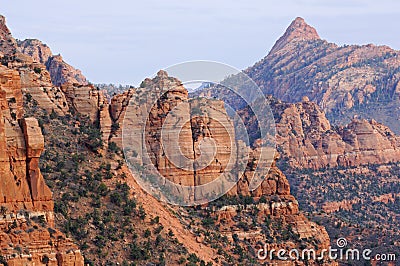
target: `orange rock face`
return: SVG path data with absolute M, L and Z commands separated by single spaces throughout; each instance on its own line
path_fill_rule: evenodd
M 39 217 L 50 226 L 54 228 L 54 221 L 52 193 L 45 182 L 39 168 L 39 159 L 44 147 L 44 138 L 37 120 L 33 118 L 22 118 L 23 114 L 21 83 L 19 73 L 2 66 L 0 70 L 0 204 L 1 208 L 0 225 L 0 253 L 7 261 L 9 265 L 83 265 L 83 258 L 76 246 L 59 232 L 55 230 L 52 236 L 47 229 L 30 229 L 29 225 L 33 226 L 30 220 Z
M 217 221 L 221 226 L 222 233 L 232 239 L 234 234 L 241 239 L 245 239 L 256 246 L 264 241 L 264 235 L 256 230 L 231 230 L 237 222 L 243 213 L 254 211 L 254 208 L 258 210 L 257 215 L 259 220 L 264 221 L 266 216 L 271 221 L 277 221 L 282 226 L 290 224 L 291 231 L 296 234 L 301 239 L 315 239 L 318 244 L 318 249 L 327 249 L 330 245 L 330 238 L 325 228 L 307 219 L 299 210 L 299 206 L 297 201 L 290 193 L 290 186 L 285 175 L 274 164 L 266 176 L 260 187 L 250 193 L 246 188 L 249 188 L 242 183 L 247 183 L 246 176 L 241 180 L 236 188 L 231 193 L 235 194 L 250 195 L 256 198 L 262 197 L 258 203 L 247 205 L 232 205 L 224 206 L 219 209 L 213 209 Z M 269 244 L 269 250 L 273 249 L 288 248 L 299 248 L 296 244 L 288 240 L 281 247 L 279 243 L 273 243 Z M 327 262 L 322 265 L 337 265 L 337 262 Z M 293 262 L 284 265 L 303 265 Z M 249 168 L 247 172 L 252 172 Z
M 74 68 L 65 62 L 60 55 L 53 55 L 51 49 L 45 44 L 38 40 L 34 39 L 29 39 L 18 42 L 18 48 L 19 52 L 29 56 L 34 62 L 45 66 L 51 77 L 52 84 L 56 86 L 60 86 L 66 83 L 72 84 L 87 85 L 88 83 L 86 79 L 83 75 L 80 70 Z
M 48 229 L 31 221 L 35 216 L 20 215 L 4 215 L 0 222 L 0 251 L 7 264 L 16 266 L 23 265 L 32 265 L 75 266 L 84 266 L 84 259 L 77 247 L 59 231 L 52 229 Z
M 19 48 L 22 53 L 30 56 L 33 60 L 35 62 L 45 65 L 48 61 L 53 55 L 51 50 L 47 45 L 42 43 L 41 41 L 34 39 L 28 39 L 23 41 L 19 41 L 18 44 Z
M 110 141 L 114 142 L 122 148 L 122 127 L 130 131 L 132 135 L 141 136 L 142 141 L 130 140 L 127 144 L 137 148 L 136 153 L 141 158 L 148 157 L 149 162 L 141 160 L 137 163 L 142 164 L 152 163 L 161 175 L 176 184 L 195 187 L 193 192 L 185 196 L 186 199 L 204 198 L 209 191 L 195 188 L 214 181 L 220 178 L 228 178 L 224 173 L 226 169 L 231 169 L 238 160 L 239 149 L 245 151 L 249 149 L 235 140 L 235 134 L 232 121 L 227 114 L 222 101 L 207 99 L 188 99 L 188 93 L 179 80 L 168 76 L 166 72 L 160 71 L 154 79 L 145 79 L 146 87 L 132 90 L 116 96 L 111 100 L 110 111 L 115 129 L 110 136 Z M 249 189 L 244 186 L 240 186 L 239 192 L 234 194 L 249 194 Z M 239 176 L 231 176 L 232 181 L 237 180 Z M 143 126 L 146 125 L 146 130 L 139 132 Z
M 39 107 L 45 110 L 49 113 L 55 112 L 59 115 L 64 115 L 68 112 L 69 108 L 67 100 L 64 94 L 60 88 L 53 86 L 49 72 L 46 70 L 45 66 L 40 63 L 37 63 L 26 61 L 30 68 L 17 67 L 21 77 L 21 83 L 22 89 L 25 95 L 30 95 L 31 101 L 35 101 Z
M 10 54 L 16 51 L 17 45 L 16 41 L 15 40 L 12 36 L 10 31 L 6 25 L 6 20 L 4 16 L 0 15 L 0 40 L 2 40 L 0 44 L 0 52 L 4 55 Z
M 2 68 L 0 70 L 0 102 L 1 106 L 0 119 L 0 140 L 1 144 L 0 163 L 0 174 L 2 183 L 0 197 L 0 202 L 10 211 L 15 211 L 21 209 L 27 209 L 33 211 L 53 211 L 52 194 L 45 184 L 38 167 L 38 160 L 44 147 L 44 140 L 36 119 L 30 118 L 22 119 L 22 96 L 18 72 Z M 21 121 L 21 125 L 17 122 Z
M 325 115 L 316 104 L 308 101 L 303 101 L 302 103 L 292 104 L 275 103 L 274 108 L 278 110 L 276 128 L 277 126 L 277 145 L 281 149 L 283 157 L 287 158 L 290 165 L 296 167 L 315 168 L 345 166 L 357 166 L 370 163 L 374 163 L 380 164 L 398 161 L 400 157 L 400 138 L 393 133 L 389 128 L 373 120 L 369 121 L 362 119 L 353 119 L 351 123 L 343 127 L 332 128 Z
M 65 62 L 64 62 L 62 57 L 60 55 L 56 55 L 49 58 L 46 63 L 46 67 L 48 70 L 52 78 L 52 83 L 56 86 L 60 86 L 67 83 L 72 84 L 88 85 L 86 78 L 82 75 L 81 71 L 74 68 Z
M 92 122 L 99 121 L 101 117 L 100 124 L 104 130 L 109 132 L 110 124 L 110 115 L 108 111 L 108 102 L 102 91 L 96 89 L 94 86 L 90 85 L 85 86 L 81 85 L 67 83 L 63 85 L 62 84 L 61 89 L 64 94 L 66 99 L 74 110 L 76 112 L 84 116 L 88 116 Z

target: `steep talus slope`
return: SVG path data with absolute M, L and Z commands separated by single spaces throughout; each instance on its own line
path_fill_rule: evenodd
M 270 94 L 283 101 L 295 103 L 301 101 L 302 97 L 307 96 L 310 100 L 316 102 L 328 114 L 330 119 L 336 123 L 349 122 L 354 113 L 369 119 L 372 118 L 388 126 L 395 132 L 400 133 L 400 125 L 399 121 L 400 113 L 399 103 L 400 99 L 400 61 L 399 52 L 385 46 L 365 45 L 361 46 L 353 45 L 338 46 L 320 39 L 314 28 L 310 26 L 301 18 L 297 18 L 292 23 L 267 56 L 245 71 L 261 88 L 266 94 Z

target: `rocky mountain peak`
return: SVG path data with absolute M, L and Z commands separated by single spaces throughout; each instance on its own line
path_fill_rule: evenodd
M 168 73 L 167 72 L 163 70 L 159 70 L 157 73 L 157 76 L 161 78 L 163 78 L 168 77 Z
M 46 64 L 46 63 L 49 59 L 49 58 L 53 56 L 51 49 L 45 44 L 39 40 L 35 39 L 27 39 L 23 41 L 18 41 L 19 50 L 24 54 L 31 56 L 34 61 L 42 64 Z
M 15 52 L 16 48 L 16 43 L 15 39 L 11 36 L 11 32 L 7 26 L 6 24 L 6 20 L 4 16 L 0 15 L 0 51 L 4 54 L 9 54 Z
M 6 18 L 4 16 L 0 15 L 0 34 L 1 40 L 5 40 L 5 37 L 10 37 L 11 33 L 9 29 L 6 24 Z
M 5 24 L 5 17 L 2 15 L 0 15 L 0 24 Z
M 306 22 L 303 18 L 299 17 L 297 17 L 289 26 L 282 37 L 276 42 L 270 53 L 273 53 L 279 50 L 288 44 L 294 41 L 303 40 L 316 40 L 320 39 L 320 37 L 317 32 L 316 29 L 306 23 Z

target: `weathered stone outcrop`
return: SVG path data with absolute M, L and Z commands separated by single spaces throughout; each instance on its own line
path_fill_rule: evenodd
M 83 259 L 77 247 L 69 240 L 65 239 L 61 233 L 52 229 L 53 233 L 44 228 L 35 227 L 29 219 L 38 219 L 54 228 L 54 221 L 52 193 L 46 184 L 39 168 L 39 159 L 44 147 L 44 138 L 37 120 L 33 118 L 23 118 L 23 105 L 20 76 L 17 71 L 1 66 L 0 71 L 0 205 L 1 209 L 0 220 L 0 252 L 10 265 L 83 265 Z
M 62 90 L 70 106 L 78 113 L 82 115 L 88 116 L 92 122 L 98 121 L 100 115 L 100 111 L 108 109 L 108 104 L 107 100 L 102 91 L 98 90 L 98 89 L 91 85 L 84 86 L 80 86 L 67 83 L 61 86 L 61 90 Z M 106 117 L 106 112 L 101 115 Z
M 262 215 L 276 215 L 274 216 L 285 215 L 298 214 L 299 210 L 297 200 L 291 195 L 289 182 L 286 177 L 279 168 L 278 169 L 275 162 L 274 162 L 259 187 L 252 191 L 249 190 L 249 184 L 251 179 L 257 174 L 255 170 L 257 168 L 258 160 L 256 159 L 257 147 L 250 160 L 251 161 L 242 177 L 239 181 L 237 186 L 232 189 L 229 194 L 234 195 L 251 196 L 257 199 L 263 198 L 268 203 L 262 203 L 258 206 Z M 279 155 L 276 154 L 275 160 L 279 160 Z
M 34 39 L 29 39 L 18 42 L 18 51 L 32 58 L 33 62 L 41 64 L 45 66 L 50 75 L 53 86 L 60 86 L 66 83 L 72 84 L 87 85 L 88 83 L 86 79 L 83 75 L 80 70 L 76 69 L 64 61 L 61 55 L 54 55 L 49 47 L 45 44 L 38 40 Z
M 52 55 L 50 49 L 39 41 L 37 40 L 29 40 L 21 41 L 17 43 L 11 34 L 5 23 L 5 19 L 0 19 L 0 26 L 1 30 L 0 38 L 0 42 L 8 44 L 12 49 L 1 47 L 0 52 L 4 54 L 5 56 L 2 63 L 10 68 L 18 71 L 21 79 L 21 84 L 24 94 L 26 94 L 30 101 L 35 101 L 39 107 L 45 109 L 48 113 L 55 112 L 60 115 L 64 115 L 69 109 L 64 95 L 58 87 L 53 86 L 52 82 L 52 78 L 44 65 Z
M 193 142 L 194 165 L 195 181 L 196 186 L 204 185 L 220 178 L 223 173 L 231 168 L 231 164 L 238 162 L 238 150 L 240 144 L 236 143 L 235 137 L 235 133 L 232 122 L 225 110 L 223 101 L 204 99 L 190 100 L 191 120 L 191 135 Z M 204 192 L 199 192 L 203 194 L 195 197 L 205 197 Z M 182 142 L 182 146 L 187 145 Z
M 110 137 L 110 141 L 114 142 L 120 147 L 122 147 L 122 127 L 125 117 L 127 108 L 131 99 L 135 95 L 135 99 L 140 100 L 136 94 L 136 89 L 131 89 L 123 93 L 116 95 L 111 99 L 110 108 L 110 115 L 112 120 L 113 125 L 112 130 Z
M 52 78 L 52 83 L 56 86 L 60 86 L 67 83 L 72 84 L 87 85 L 88 83 L 86 79 L 82 74 L 81 71 L 74 68 L 65 62 L 61 56 L 62 55 L 56 55 L 49 58 L 47 62 L 45 63 L 46 67 L 50 74 Z
M 132 162 L 147 168 L 151 165 L 155 167 L 160 174 L 174 183 L 194 187 L 194 191 L 184 196 L 186 200 L 201 198 L 205 196 L 204 191 L 196 189 L 197 187 L 211 182 L 218 178 L 229 166 L 233 154 L 234 162 L 238 162 L 239 151 L 249 151 L 249 156 L 246 160 L 247 166 L 240 176 L 232 176 L 233 180 L 238 180 L 237 184 L 228 193 L 231 197 L 252 196 L 258 203 L 245 206 L 235 205 L 226 205 L 219 209 L 212 208 L 212 212 L 218 222 L 234 226 L 237 220 L 237 215 L 246 211 L 250 212 L 256 208 L 258 219 L 262 220 L 266 217 L 282 221 L 285 225 L 290 225 L 292 232 L 302 238 L 308 238 L 315 239 L 319 249 L 326 248 L 330 245 L 329 236 L 324 228 L 310 221 L 300 213 L 297 200 L 291 195 L 289 182 L 284 174 L 277 168 L 276 163 L 269 165 L 265 162 L 259 162 L 261 152 L 266 152 L 261 142 L 256 140 L 252 150 L 236 139 L 232 121 L 227 114 L 222 101 L 202 98 L 188 98 L 188 93 L 179 80 L 168 76 L 166 72 L 160 71 L 154 79 L 146 79 L 143 83 L 143 88 L 132 89 L 111 99 L 110 112 L 115 126 L 110 139 L 119 145 L 125 144 L 128 151 L 126 155 L 129 162 L 132 155 Z M 263 240 L 263 234 L 258 231 L 229 230 L 222 233 L 231 239 L 235 233 L 239 238 L 245 238 L 253 244 Z M 122 126 L 131 135 L 142 137 L 122 140 Z M 250 184 L 254 178 L 261 178 L 260 186 L 251 191 Z M 330 129 L 329 121 L 320 119 L 319 123 Z M 295 243 L 288 243 L 289 246 L 296 247 Z M 182 193 L 182 191 L 173 191 L 173 193 Z M 270 154 L 276 153 L 271 149 Z M 149 157 L 143 156 L 146 152 Z
M 346 126 L 332 128 L 325 115 L 315 103 L 309 101 L 303 98 L 303 102 L 294 104 L 286 104 L 278 101 L 273 104 L 273 108 L 276 112 L 277 121 L 276 125 L 277 129 L 277 144 L 282 153 L 282 156 L 287 159 L 290 165 L 294 167 L 316 168 L 344 166 L 357 166 L 365 164 L 380 164 L 399 161 L 400 155 L 400 138 L 393 133 L 389 128 L 373 120 L 369 121 L 362 119 L 354 119 Z
M 168 76 L 166 72 L 160 71 L 154 79 L 146 79 L 144 88 L 133 89 L 114 97 L 111 101 L 110 111 L 114 127 L 110 140 L 122 148 L 122 127 L 133 135 L 142 136 L 142 142 L 133 143 L 137 139 L 127 140 L 125 144 L 135 148 L 135 153 L 139 154 L 139 158 L 148 158 L 161 175 L 176 184 L 195 187 L 193 192 L 185 196 L 186 199 L 203 198 L 208 191 L 195 188 L 209 183 L 222 176 L 227 167 L 232 168 L 238 158 L 238 148 L 249 149 L 236 143 L 233 124 L 226 112 L 222 101 L 207 99 L 188 99 L 188 93 L 179 80 Z M 141 161 L 137 163 L 146 165 L 151 162 Z M 146 130 L 139 132 L 146 124 Z M 232 176 L 233 181 L 239 178 Z M 143 142 L 146 146 L 142 148 Z
M 112 121 L 110 113 L 110 106 L 105 97 L 101 96 L 100 95 L 99 102 L 99 124 L 102 136 L 102 138 L 103 144 L 106 148 L 109 143 L 109 139 L 112 131 Z
M 20 214 L 3 215 L 0 219 L 0 253 L 10 266 L 29 265 L 74 266 L 84 266 L 84 261 L 83 256 L 71 239 L 66 238 L 64 234 L 54 229 L 44 227 L 40 224 L 33 222 L 32 219 L 42 219 L 43 216 L 30 216 L 26 213 L 18 213 Z
M 64 92 L 58 87 L 52 85 L 50 75 L 46 69 L 43 64 L 37 63 L 32 63 L 29 68 L 18 68 L 21 77 L 21 81 L 22 89 L 24 93 L 27 97 L 28 101 L 34 101 L 41 108 L 45 110 L 49 113 L 55 112 L 59 115 L 64 115 L 69 111 L 69 106 L 66 98 Z
M 23 112 L 21 87 L 18 72 L 2 68 L 0 70 L 0 97 L 1 109 L 0 118 L 1 154 L 0 158 L 2 183 L 0 197 L 0 201 L 8 210 L 13 211 L 20 209 L 27 209 L 33 211 L 53 211 L 53 205 L 51 192 L 45 184 L 38 167 L 38 160 L 44 147 L 44 140 L 40 129 L 36 120 L 32 118 L 22 119 Z
M 6 25 L 6 20 L 4 16 L 0 15 L 0 53 L 4 55 L 10 55 L 14 53 L 17 49 L 17 44 L 15 40 L 12 36 L 10 31 Z M 2 57 L 1 55 L 0 58 Z
M 298 41 L 317 40 L 321 39 L 320 38 L 316 30 L 312 27 L 307 24 L 303 18 L 297 17 L 290 25 L 287 29 L 283 36 L 278 39 L 273 48 L 272 48 L 270 53 L 273 53 L 278 51 L 284 48 L 288 43 Z
M 244 221 L 240 218 L 243 213 L 253 213 L 256 208 L 259 221 L 279 222 L 279 226 L 290 228 L 290 231 L 297 235 L 298 239 L 313 239 L 318 246 L 318 250 L 330 247 L 330 238 L 325 228 L 307 219 L 299 210 L 299 206 L 297 201 L 290 193 L 290 187 L 286 176 L 278 169 L 275 162 L 266 176 L 260 187 L 248 194 L 260 200 L 256 203 L 247 205 L 230 205 L 217 209 L 213 208 L 212 212 L 216 219 L 222 234 L 233 240 L 234 238 L 245 239 L 251 244 L 259 248 L 259 243 L 263 243 L 264 239 L 263 230 L 256 227 L 251 230 L 248 229 L 243 231 L 239 228 L 233 229 L 238 221 Z M 284 248 L 283 249 L 299 248 L 294 239 L 287 239 L 283 245 L 270 241 L 268 245 L 268 250 Z M 240 182 L 246 182 L 246 175 L 239 183 L 238 187 L 234 189 L 233 193 L 242 193 L 246 191 L 240 189 Z M 303 265 L 293 262 L 289 262 L 284 265 Z M 336 262 L 331 261 L 324 265 L 337 265 Z M 268 235 L 275 235 L 270 230 Z M 247 172 L 253 172 L 249 168 Z M 267 259 L 271 263 L 275 262 Z M 278 155 L 275 160 L 278 160 Z
M 103 92 L 90 85 L 80 71 L 65 63 L 60 55 L 53 55 L 49 47 L 38 40 L 34 39 L 29 39 L 16 43 L 6 25 L 3 19 L 0 24 L 3 33 L 0 37 L 5 42 L 14 43 L 16 48 L 12 54 L 8 54 L 7 58 L 3 63 L 9 67 L 18 71 L 20 75 L 22 90 L 28 101 L 47 111 L 50 114 L 54 112 L 61 116 L 65 115 L 70 111 L 89 117 L 92 122 L 98 123 L 104 136 L 103 143 L 107 145 L 109 136 L 111 131 L 111 120 L 109 112 L 109 103 Z
M 20 51 L 24 54 L 28 55 L 32 58 L 34 62 L 39 63 L 45 65 L 53 55 L 53 54 L 50 48 L 39 40 L 35 39 L 26 39 L 26 40 L 18 42 L 18 46 Z

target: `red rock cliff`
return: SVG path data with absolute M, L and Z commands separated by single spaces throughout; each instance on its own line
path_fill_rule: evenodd
M 30 220 L 37 218 L 50 227 L 54 227 L 54 221 L 52 193 L 45 182 L 39 168 L 39 159 L 44 147 L 44 139 L 37 120 L 33 118 L 23 118 L 23 106 L 20 76 L 17 71 L 1 66 L 0 71 L 0 206 L 1 210 L 0 221 L 0 252 L 10 265 L 83 265 L 83 258 L 75 245 L 58 231 L 53 229 L 51 234 L 41 225 L 36 225 Z

